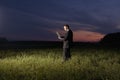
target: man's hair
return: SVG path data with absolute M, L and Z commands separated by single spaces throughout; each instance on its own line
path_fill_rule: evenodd
M 67 24 L 63 25 L 68 28 L 69 30 L 70 28 L 68 24 Z

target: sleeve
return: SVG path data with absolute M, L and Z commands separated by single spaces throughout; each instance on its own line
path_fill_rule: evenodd
M 69 34 L 69 32 L 67 32 L 64 36 L 60 36 L 61 40 L 65 41 L 68 40 Z
M 65 35 L 63 40 L 65 41 L 68 40 L 69 34 L 69 30 Z

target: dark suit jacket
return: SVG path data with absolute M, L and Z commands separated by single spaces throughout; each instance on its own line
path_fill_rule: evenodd
M 72 30 L 68 29 L 70 30 L 66 32 L 64 36 L 61 36 L 61 37 L 63 41 L 63 48 L 70 48 L 73 41 L 73 34 Z

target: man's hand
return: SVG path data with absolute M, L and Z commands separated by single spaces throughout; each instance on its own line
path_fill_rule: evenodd
M 59 38 L 60 35 L 57 31 L 56 33 Z
M 62 40 L 62 38 L 60 34 L 58 33 L 60 32 L 56 32 L 56 33 L 58 37 L 58 39 Z
M 61 39 L 60 35 L 59 37 L 58 35 L 58 39 Z

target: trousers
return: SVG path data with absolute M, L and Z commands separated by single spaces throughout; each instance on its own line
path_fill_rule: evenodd
M 65 61 L 71 58 L 70 48 L 63 48 L 63 60 Z

